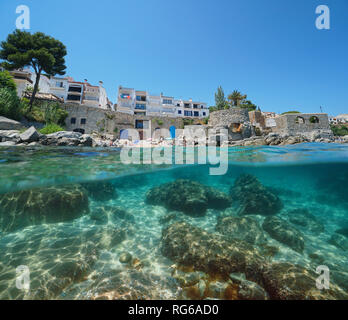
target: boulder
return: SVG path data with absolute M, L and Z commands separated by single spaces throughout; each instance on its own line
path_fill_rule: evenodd
M 7 141 L 5 142 L 0 142 L 0 147 L 5 147 L 17 145 L 16 144 L 14 141 Z
M 289 220 L 291 223 L 305 228 L 311 232 L 315 234 L 319 234 L 325 231 L 325 228 L 323 224 L 314 216 L 310 213 L 308 209 L 304 208 L 297 208 L 299 209 L 295 209 L 287 211 L 287 215 Z
M 330 282 L 330 289 L 326 290 L 319 290 L 316 286 L 316 280 L 319 276 L 313 271 L 316 269 L 306 269 L 301 266 L 292 264 L 287 262 L 281 262 L 279 263 L 273 263 L 269 265 L 264 269 L 263 278 L 263 286 L 269 294 L 271 299 L 278 300 L 318 300 L 347 299 L 348 295 L 340 288 Z
M 105 201 L 109 200 L 116 199 L 118 195 L 115 187 L 113 183 L 108 181 L 95 181 L 97 182 L 92 182 L 82 183 L 82 185 L 88 192 L 88 196 L 94 200 L 97 201 Z
M 183 222 L 176 222 L 162 230 L 161 249 L 162 254 L 173 261 L 182 266 L 194 268 L 195 270 L 205 272 L 211 275 L 220 275 L 227 276 L 231 273 L 244 273 L 248 279 L 255 281 L 260 280 L 261 270 L 264 265 L 264 260 L 261 256 L 256 248 L 244 241 L 232 239 L 228 240 L 221 235 L 209 233 L 202 229 Z
M 83 134 L 80 138 L 80 145 L 84 146 L 91 147 L 95 144 L 95 142 L 91 136 L 87 134 Z
M 26 142 L 31 143 L 29 142 L 39 141 L 40 136 L 38 132 L 36 131 L 35 127 L 31 126 L 33 127 L 31 127 L 21 134 L 20 135 L 20 139 L 22 142 Z
M 197 182 L 189 180 L 180 179 L 173 182 L 167 183 L 151 189 L 147 192 L 146 199 L 146 203 L 154 205 L 161 205 L 170 210 L 175 210 L 184 212 L 186 214 L 194 216 L 203 216 L 208 208 L 221 209 L 227 208 L 231 205 L 231 201 L 227 195 L 220 191 L 214 188 L 205 186 Z
M 8 193 L 0 195 L 0 229 L 5 232 L 11 232 L 23 228 L 27 226 L 45 223 L 55 223 L 73 220 L 87 213 L 89 209 L 87 193 L 85 189 L 78 185 L 68 185 L 66 186 L 60 186 L 39 188 L 28 190 L 24 190 L 12 193 Z
M 63 138 L 72 139 L 79 139 L 82 135 L 82 134 L 78 132 L 66 131 L 61 131 L 46 135 L 47 138 L 52 138 L 59 139 Z
M 227 216 L 229 217 L 221 217 L 219 218 L 216 226 L 216 230 L 228 238 L 232 239 L 236 239 L 243 240 L 252 244 L 263 242 L 266 242 L 266 237 L 264 236 L 264 232 L 260 226 L 258 221 L 253 217 L 249 216 L 237 217 Z
M 252 175 L 248 174 L 243 174 L 237 178 L 233 187 L 231 188 L 230 193 L 232 200 L 236 200 L 239 204 L 238 214 L 243 215 L 255 214 L 264 215 L 272 215 L 276 214 L 281 210 L 283 206 L 282 202 L 277 195 L 261 184 L 261 183 L 257 178 Z
M 265 231 L 274 239 L 284 244 L 291 248 L 297 252 L 302 253 L 304 249 L 304 239 L 302 233 L 293 227 L 287 222 L 275 216 L 270 217 L 266 217 L 264 221 L 262 226 Z
M 0 142 L 7 142 L 9 141 L 17 143 L 20 141 L 20 137 L 19 136 L 20 132 L 16 130 L 0 130 Z
M 0 116 L 0 130 L 20 130 L 22 127 L 21 123 L 17 121 L 6 118 L 7 117 Z

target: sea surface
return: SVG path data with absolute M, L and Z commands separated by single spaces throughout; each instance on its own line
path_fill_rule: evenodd
M 0 148 L 0 299 L 347 299 L 348 287 L 348 145 L 307 143 L 289 146 L 235 147 L 228 148 L 228 171 L 222 175 L 210 175 L 211 164 L 122 164 L 120 149 L 15 147 Z M 255 258 L 256 264 L 247 264 Z M 253 220 L 239 220 L 247 217 Z

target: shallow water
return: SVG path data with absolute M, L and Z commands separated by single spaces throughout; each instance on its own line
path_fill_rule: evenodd
M 120 160 L 120 151 L 115 149 L 63 148 L 0 148 L 0 299 L 170 299 L 193 298 L 246 299 L 255 297 L 250 292 L 242 294 L 242 285 L 228 277 L 229 273 L 244 273 L 243 277 L 261 287 L 266 298 L 343 299 L 348 291 L 348 234 L 343 234 L 348 227 L 348 145 L 301 144 L 296 146 L 270 147 L 230 148 L 227 174 L 221 175 L 209 175 L 210 165 L 124 165 Z M 235 239 L 246 241 L 242 230 L 234 234 L 224 233 L 216 225 L 223 217 L 251 217 L 259 227 L 263 242 L 249 243 L 255 257 L 259 252 L 265 267 L 250 273 L 242 267 L 229 270 L 234 261 L 224 261 L 227 274 L 209 266 L 217 253 L 199 239 L 185 239 L 187 247 L 178 249 L 179 255 L 185 256 L 198 242 L 205 251 L 201 266 L 177 256 L 162 244 L 167 228 L 184 221 L 201 232 L 207 231 L 224 248 Z M 207 201 L 195 214 L 184 208 L 184 201 L 175 201 L 189 197 L 192 190 L 173 190 L 162 203 L 153 204 L 146 201 L 147 193 L 154 187 L 161 186 L 160 191 L 166 190 L 168 184 L 181 179 L 198 182 L 193 188 L 212 187 L 231 200 L 231 204 L 218 208 Z M 291 239 L 278 238 L 263 226 L 265 219 L 276 216 L 290 229 Z M 330 271 L 330 289 L 317 289 L 315 280 L 319 275 L 314 272 L 319 265 L 326 265 Z M 260 184 L 251 184 L 238 195 L 231 190 L 246 173 L 256 177 Z M 25 282 L 16 268 L 20 266 L 28 267 L 30 290 L 19 289 Z M 282 205 L 271 214 L 267 213 L 263 202 L 275 197 Z M 288 265 L 302 268 L 298 278 L 291 280 L 294 272 L 289 270 Z M 279 274 L 272 266 L 287 262 L 287 270 Z M 253 203 L 251 211 L 241 209 L 245 194 L 247 204 Z M 297 237 L 303 240 L 303 248 L 297 249 Z M 263 273 L 264 268 L 272 268 L 268 279 Z M 280 295 L 284 287 L 290 288 L 291 293 Z M 248 199 L 248 194 L 259 193 L 260 197 Z M 311 273 L 310 277 L 303 280 L 302 275 Z M 286 284 L 281 278 L 291 279 Z M 175 205 L 168 204 L 172 199 Z

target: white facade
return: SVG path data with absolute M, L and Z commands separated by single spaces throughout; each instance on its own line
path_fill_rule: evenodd
M 175 99 L 172 97 L 160 95 L 151 95 L 145 91 L 137 91 L 132 88 L 124 88 L 120 86 L 118 92 L 117 111 L 129 114 L 152 116 L 182 117 L 197 118 L 205 118 L 209 116 L 209 109 L 206 103 L 199 102 L 195 102 L 191 100 L 185 100 Z

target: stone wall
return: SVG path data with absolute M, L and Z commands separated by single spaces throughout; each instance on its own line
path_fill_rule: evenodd
M 229 127 L 233 124 L 248 122 L 250 121 L 249 117 L 248 110 L 243 108 L 230 108 L 230 109 L 215 111 L 210 113 L 209 126 L 214 127 Z
M 173 126 L 177 129 L 183 129 L 186 122 L 184 118 L 156 117 L 137 115 L 130 115 L 125 113 L 108 110 L 104 110 L 99 108 L 77 105 L 78 104 L 64 104 L 63 107 L 69 114 L 66 120 L 66 129 L 71 132 L 75 129 L 81 129 L 85 130 L 85 133 L 90 133 L 95 132 L 113 134 L 118 138 L 119 138 L 121 130 L 126 129 L 135 128 L 136 120 L 149 120 L 149 129 L 151 129 L 151 134 L 156 128 L 165 129 L 169 129 Z M 75 124 L 70 120 L 75 117 Z M 193 122 L 196 123 L 195 119 Z
M 272 130 L 274 132 L 291 135 L 304 134 L 319 130 L 331 132 L 328 116 L 327 114 L 317 113 L 312 113 L 308 114 L 288 114 L 280 116 L 275 119 L 276 123 L 276 127 L 273 127 Z

